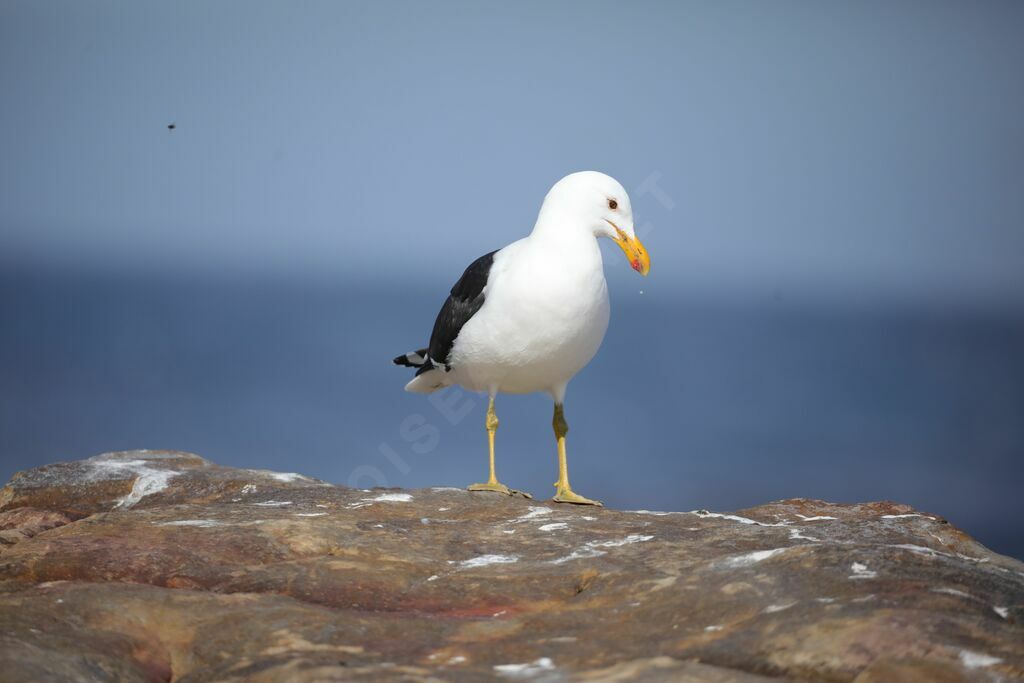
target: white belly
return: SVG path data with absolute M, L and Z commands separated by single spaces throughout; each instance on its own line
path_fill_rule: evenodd
M 600 254 L 595 241 L 591 239 L 593 250 L 568 259 L 556 253 L 536 253 L 525 259 L 518 257 L 530 248 L 522 242 L 511 245 L 497 255 L 483 306 L 460 331 L 450 357 L 452 368 L 448 381 L 475 391 L 526 393 L 541 391 L 560 393 L 571 378 L 593 358 L 603 340 L 609 320 L 610 307 Z

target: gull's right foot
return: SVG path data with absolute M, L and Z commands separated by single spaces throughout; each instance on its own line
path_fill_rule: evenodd
M 509 488 L 503 484 L 496 482 L 479 483 L 473 484 L 466 488 L 470 491 L 483 491 L 500 493 L 511 496 L 521 496 L 532 500 L 533 496 L 529 493 Z
M 560 487 L 556 484 L 557 489 L 556 494 L 552 499 L 554 502 L 575 504 L 582 505 L 590 505 L 603 507 L 603 503 L 599 501 L 590 499 L 577 494 L 567 487 Z

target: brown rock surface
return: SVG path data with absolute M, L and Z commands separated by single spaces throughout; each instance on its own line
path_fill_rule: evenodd
M 302 476 L 219 467 L 193 454 L 133 450 L 16 474 L 0 498 L 0 680 L 218 681 L 427 680 L 725 681 L 802 680 L 845 681 L 992 681 L 1024 678 L 1024 564 L 988 550 L 942 519 L 890 503 L 839 505 L 804 499 L 777 502 L 732 514 L 630 512 L 556 505 L 447 488 L 408 491 L 347 489 Z

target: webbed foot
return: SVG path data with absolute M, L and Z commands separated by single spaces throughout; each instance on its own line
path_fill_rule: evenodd
M 533 499 L 532 495 L 526 492 L 510 488 L 500 482 L 496 482 L 478 483 L 472 484 L 466 488 L 470 491 L 483 491 L 500 493 L 511 496 L 520 496 L 529 499 Z
M 584 505 L 603 506 L 602 502 L 584 497 L 574 492 L 568 487 L 563 488 L 556 485 L 557 491 L 552 500 L 556 502 Z

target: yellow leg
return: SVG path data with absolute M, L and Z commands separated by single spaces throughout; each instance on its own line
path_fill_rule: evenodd
M 506 495 L 520 495 L 527 498 L 532 498 L 531 494 L 510 488 L 498 481 L 495 470 L 495 436 L 499 423 L 494 407 L 494 398 L 490 397 L 485 425 L 488 433 L 489 453 L 489 477 L 486 483 L 478 483 L 468 486 L 469 491 L 486 491 L 502 493 Z
M 554 408 L 553 425 L 557 441 L 559 468 L 559 480 L 554 484 L 556 488 L 556 493 L 553 499 L 556 502 L 603 506 L 601 502 L 583 497 L 572 491 L 568 477 L 565 438 L 569 429 L 564 417 L 563 406 L 556 403 Z

